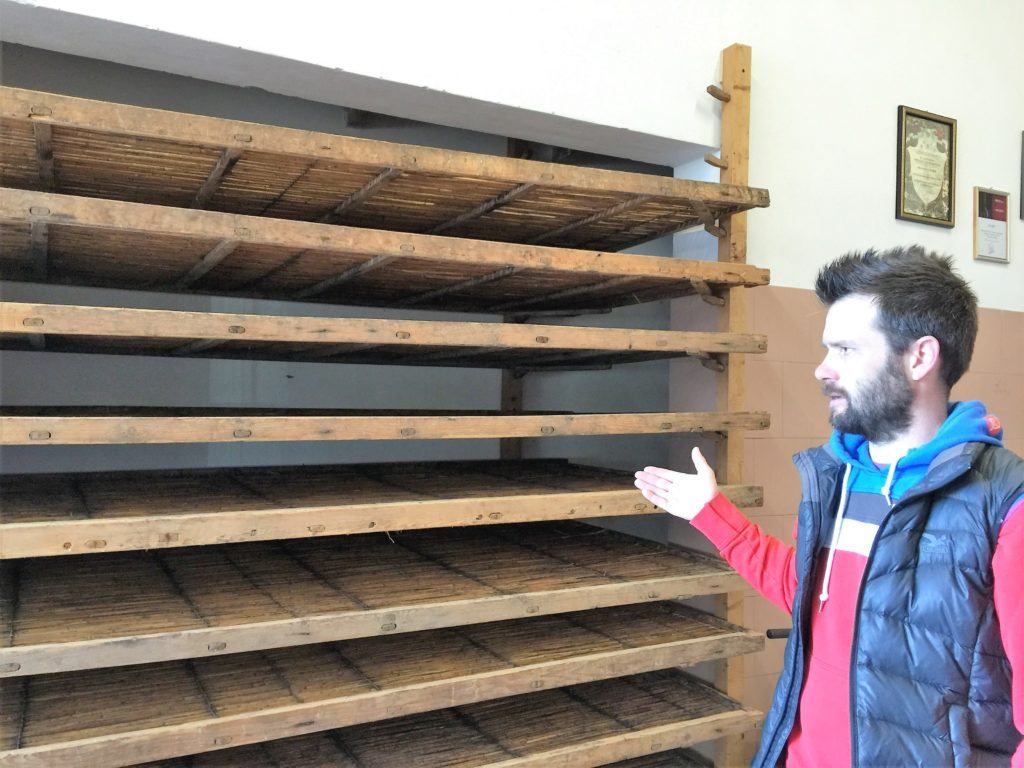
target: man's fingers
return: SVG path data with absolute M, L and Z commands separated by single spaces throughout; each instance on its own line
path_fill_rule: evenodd
M 698 447 L 694 447 L 691 454 L 691 457 L 698 475 L 713 474 L 713 471 Z
M 674 481 L 682 479 L 686 477 L 686 474 L 659 467 L 649 466 L 644 468 L 643 472 L 670 481 Z
M 651 487 L 665 491 L 670 490 L 674 484 L 671 480 L 665 479 L 659 476 L 645 471 L 635 473 L 635 479 Z

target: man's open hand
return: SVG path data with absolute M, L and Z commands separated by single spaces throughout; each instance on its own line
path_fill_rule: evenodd
M 647 467 L 635 473 L 635 484 L 647 500 L 673 515 L 690 521 L 717 494 L 718 489 L 715 475 L 698 448 L 694 448 L 691 455 L 697 474 L 688 474 L 657 467 Z

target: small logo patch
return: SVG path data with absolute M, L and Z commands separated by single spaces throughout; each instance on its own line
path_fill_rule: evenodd
M 994 415 L 989 414 L 985 418 L 988 434 L 995 437 L 1001 430 L 1002 426 L 999 418 Z

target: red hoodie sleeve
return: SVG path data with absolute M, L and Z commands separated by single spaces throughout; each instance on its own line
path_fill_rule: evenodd
M 794 548 L 763 532 L 761 528 L 745 517 L 723 494 L 719 493 L 691 520 L 691 524 L 708 538 L 730 565 L 763 596 L 783 610 L 791 614 L 797 579 Z
M 1024 570 L 1019 566 L 1024 560 L 1024 498 L 1020 498 L 1012 507 L 1001 528 L 993 558 L 994 600 L 1003 646 L 1011 667 L 1012 683 L 1012 708 L 1014 724 L 1019 733 L 1024 734 L 1024 603 L 1020 600 L 1024 592 Z M 1024 768 L 1024 742 L 1022 740 L 1011 760 L 1011 768 Z

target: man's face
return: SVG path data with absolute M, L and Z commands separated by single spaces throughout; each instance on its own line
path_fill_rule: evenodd
M 861 295 L 852 295 L 835 302 L 828 311 L 822 341 L 828 353 L 815 371 L 815 376 L 821 383 L 823 393 L 829 397 L 830 421 L 835 428 L 843 432 L 862 435 L 871 442 L 887 442 L 909 427 L 914 396 L 908 375 L 904 369 L 902 356 L 891 352 L 886 339 L 876 323 L 878 311 L 872 299 Z

